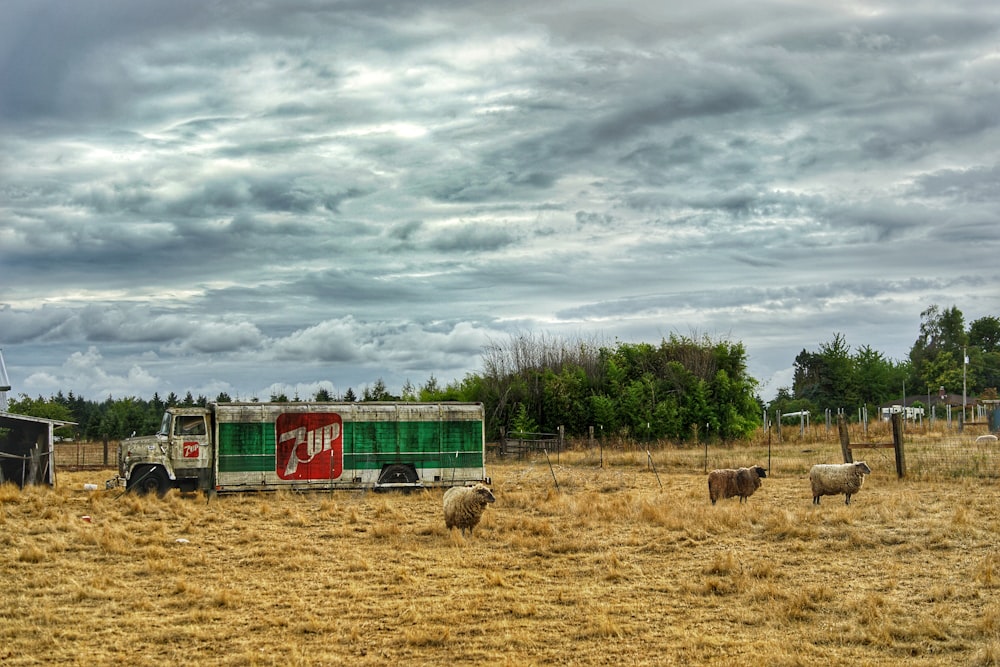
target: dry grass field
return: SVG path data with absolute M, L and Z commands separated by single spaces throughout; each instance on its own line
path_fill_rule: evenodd
M 770 475 L 748 503 L 708 501 L 703 452 L 693 449 L 579 451 L 488 464 L 497 498 L 471 539 L 444 530 L 440 489 L 407 495 L 348 492 L 304 494 L 182 495 L 173 490 L 164 500 L 102 490 L 111 470 L 58 471 L 56 488 L 0 486 L 0 661 L 3 665 L 144 663 L 219 665 L 454 664 L 803 665 L 1000 665 L 1000 485 L 996 477 L 934 472 L 932 441 L 911 450 L 917 474 L 900 482 L 895 475 L 891 451 L 871 449 L 873 474 L 849 507 L 837 496 L 813 507 L 806 472 L 813 461 L 838 462 L 839 444 L 792 441 L 773 448 Z M 712 454 L 711 467 L 769 462 L 763 442 Z M 85 491 L 84 483 L 98 483 L 100 491 Z

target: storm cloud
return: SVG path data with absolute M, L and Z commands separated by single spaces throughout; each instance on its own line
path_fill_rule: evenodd
M 918 332 L 920 312 L 933 303 L 958 306 L 969 320 L 1000 312 L 1000 115 L 1000 8 L 989 2 L 812 4 L 708 2 L 672 7 L 672 3 L 300 2 L 215 3 L 114 0 L 9 0 L 0 11 L 0 336 L 15 394 L 151 395 L 153 391 L 266 398 L 277 386 L 290 393 L 323 385 L 338 393 L 382 379 L 393 389 L 434 377 L 442 384 L 480 369 L 483 345 L 526 331 L 571 338 L 658 342 L 663 335 L 696 333 L 742 341 L 765 398 L 790 381 L 794 355 L 842 333 L 848 341 L 903 359 Z

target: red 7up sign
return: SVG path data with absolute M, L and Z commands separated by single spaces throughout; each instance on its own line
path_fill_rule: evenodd
M 343 469 L 343 432 L 341 415 L 334 413 L 286 413 L 278 416 L 276 423 L 276 473 L 282 480 L 310 480 L 339 478 Z

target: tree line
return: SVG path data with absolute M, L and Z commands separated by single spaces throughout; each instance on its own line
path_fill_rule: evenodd
M 853 350 L 840 332 L 814 352 L 804 349 L 794 358 L 793 386 L 779 388 L 776 399 L 766 406 L 757 394 L 759 382 L 747 373 L 747 354 L 742 343 L 701 336 L 672 335 L 657 344 L 571 340 L 522 333 L 484 347 L 481 371 L 442 386 L 433 375 L 419 388 L 407 380 L 398 396 L 389 392 L 381 378 L 357 394 L 350 388 L 340 396 L 321 389 L 309 398 L 272 394 L 270 402 L 327 401 L 471 401 L 485 404 L 487 438 L 495 438 L 502 432 L 554 433 L 561 425 L 569 436 L 623 437 L 641 441 L 666 440 L 679 443 L 744 440 L 760 427 L 765 406 L 769 412 L 844 410 L 853 417 L 862 405 L 875 415 L 879 406 L 906 393 L 961 393 L 963 369 L 969 394 L 995 398 L 1000 379 L 1000 318 L 983 316 L 966 327 L 963 314 L 954 306 L 944 309 L 934 305 L 921 312 L 920 332 L 906 360 L 893 360 L 866 344 Z M 8 407 L 11 412 L 77 423 L 56 433 L 92 440 L 125 438 L 132 433 L 147 434 L 157 431 L 166 406 L 205 406 L 210 400 L 204 396 L 153 395 L 152 399 L 110 397 L 98 403 L 71 393 L 33 399 L 23 394 Z M 231 402 L 229 395 L 219 393 L 214 402 Z
M 150 400 L 134 397 L 116 398 L 110 397 L 100 402 L 85 399 L 71 391 L 67 395 L 60 391 L 46 399 L 40 396 L 32 398 L 24 394 L 9 402 L 8 412 L 72 423 L 76 425 L 56 429 L 55 433 L 57 437 L 89 440 L 122 439 L 133 434 L 146 435 L 157 432 L 166 407 L 205 407 L 210 401 L 205 395 L 194 396 L 190 391 L 182 398 L 173 393 L 162 399 L 156 392 Z M 370 388 L 365 388 L 360 398 L 349 388 L 342 397 L 335 397 L 325 389 L 318 390 L 309 400 L 320 402 L 339 400 L 350 402 L 360 400 L 369 401 L 402 400 L 388 394 L 381 379 Z M 270 402 L 301 402 L 302 398 L 295 396 L 290 399 L 286 394 L 277 393 L 270 396 Z M 223 391 L 214 398 L 215 403 L 232 403 L 232 398 Z M 409 400 L 418 400 L 412 396 Z
M 658 344 L 619 342 L 613 345 L 548 338 L 544 336 L 518 335 L 505 342 L 490 343 L 483 351 L 483 371 L 442 386 L 433 375 L 419 388 L 406 381 L 399 395 L 390 394 L 381 378 L 357 394 L 350 388 L 340 397 L 321 390 L 305 401 L 471 401 L 485 404 L 487 438 L 495 438 L 502 432 L 555 432 L 561 425 L 569 436 L 587 436 L 593 428 L 597 436 L 621 436 L 643 440 L 665 439 L 682 442 L 707 438 L 730 441 L 748 437 L 760 424 L 761 404 L 756 395 L 757 381 L 748 375 L 746 353 L 742 343 L 672 335 Z M 204 396 L 155 395 L 149 400 L 135 397 L 111 398 L 96 402 L 62 391 L 47 399 L 22 396 L 9 404 L 11 412 L 77 423 L 75 427 L 57 433 L 92 440 L 156 432 L 167 406 L 204 406 L 210 401 Z M 273 402 L 301 401 L 299 396 L 271 395 Z M 214 402 L 231 402 L 224 392 L 215 397 Z
M 821 343 L 816 351 L 803 350 L 795 357 L 792 387 L 782 387 L 768 409 L 782 413 L 806 410 L 815 413 L 843 410 L 853 417 L 859 407 L 866 407 L 873 416 L 881 405 L 909 396 L 938 396 L 942 391 L 953 397 L 962 395 L 964 384 L 967 395 L 985 399 L 995 399 L 1000 381 L 1000 317 L 984 316 L 966 326 L 963 314 L 955 305 L 945 309 L 933 304 L 922 312 L 919 333 L 905 360 L 893 360 L 864 344 L 853 351 L 842 334 L 836 332 L 830 341 Z M 927 408 L 926 401 L 912 400 L 907 403 Z

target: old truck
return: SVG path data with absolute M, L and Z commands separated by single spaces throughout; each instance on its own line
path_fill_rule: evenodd
M 108 481 L 108 488 L 119 486 L 141 494 L 164 494 L 170 489 L 212 492 L 349 489 L 406 490 L 479 481 L 490 483 L 485 467 L 484 409 L 481 403 L 421 403 L 409 402 L 387 403 L 265 403 L 212 403 L 204 407 L 168 407 L 156 435 L 127 438 L 118 445 L 118 476 Z

